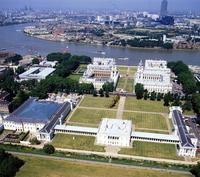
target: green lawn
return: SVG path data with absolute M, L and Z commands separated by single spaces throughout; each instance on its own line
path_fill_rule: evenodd
M 82 74 L 86 71 L 87 67 L 87 65 L 85 64 L 81 64 L 79 67 L 74 73 L 81 74 Z
M 137 70 L 137 67 L 130 67 L 129 72 L 129 76 L 132 76 L 132 78 L 135 74 Z
M 83 163 L 73 162 L 70 161 L 56 160 L 41 158 L 32 157 L 18 156 L 20 158 L 24 160 L 25 162 L 24 166 L 23 166 L 17 174 L 16 177 L 161 177 L 159 176 L 166 177 L 191 177 L 191 175 L 186 175 L 178 173 L 154 171 L 153 170 L 133 169 L 123 168 L 110 166 L 108 165 L 99 165 Z
M 168 113 L 168 107 L 164 107 L 162 101 L 158 101 L 144 100 L 138 100 L 134 97 L 127 97 L 126 100 L 125 106 L 125 110 L 143 111 L 150 112 L 157 112 Z
M 101 146 L 94 145 L 95 141 L 95 137 L 83 136 L 74 135 L 64 134 L 56 134 L 51 144 L 55 147 L 60 148 L 72 149 L 81 150 L 95 151 L 104 152 L 104 148 L 105 147 Z
M 116 118 L 116 111 L 102 110 L 86 109 L 82 108 L 78 108 L 74 113 L 70 119 L 70 122 L 84 123 L 87 124 L 94 124 L 98 126 L 102 118 Z
M 120 75 L 126 75 L 127 73 L 128 67 L 124 66 L 124 67 L 119 66 L 121 67 L 118 67 L 118 72 L 119 70 Z
M 133 87 L 134 81 L 133 79 L 128 79 L 127 83 L 126 88 L 125 90 L 130 93 L 134 92 L 133 91 Z
M 148 157 L 163 158 L 176 160 L 180 160 L 184 159 L 182 157 L 178 157 L 176 153 L 176 149 L 175 145 L 171 144 L 163 144 L 159 143 L 147 142 L 134 141 L 133 143 L 133 147 L 131 148 L 125 148 L 120 151 L 120 154 L 124 154 L 140 156 Z
M 155 129 L 168 130 L 167 124 L 165 119 L 162 115 L 156 114 L 139 113 L 137 112 L 124 112 L 123 117 L 123 119 L 132 120 L 132 122 L 135 126 L 136 130 L 138 128 L 144 128 Z
M 124 87 L 126 78 L 122 77 L 120 77 L 118 81 L 117 88 L 123 89 Z
M 73 79 L 71 80 L 79 81 L 79 80 L 82 75 L 76 74 L 70 74 L 72 75 L 68 76 L 68 78 Z
M 109 108 L 109 106 L 113 99 L 113 96 L 107 97 L 109 98 L 103 97 L 97 97 L 89 96 L 85 96 L 85 97 L 81 103 L 80 106 L 86 107 L 90 107 L 105 108 Z M 116 104 L 115 107 L 112 107 L 116 109 L 118 106 L 118 104 Z

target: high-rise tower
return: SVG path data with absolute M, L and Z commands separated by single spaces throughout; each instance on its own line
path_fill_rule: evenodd
M 160 14 L 160 18 L 167 16 L 168 11 L 167 13 L 168 4 L 168 1 L 166 0 L 162 0 L 161 5 Z

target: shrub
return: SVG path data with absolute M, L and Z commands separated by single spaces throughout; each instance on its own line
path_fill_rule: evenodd
M 54 146 L 49 144 L 45 144 L 43 148 L 43 151 L 48 154 L 52 154 L 56 151 L 55 150 Z

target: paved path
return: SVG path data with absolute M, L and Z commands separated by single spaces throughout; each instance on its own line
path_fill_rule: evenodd
M 116 116 L 117 119 L 123 119 L 124 106 L 125 106 L 126 97 L 121 96 L 119 101 L 118 108 Z
M 97 155 L 107 157 L 109 156 L 110 157 L 122 159 L 140 160 L 155 161 L 155 162 L 164 163 L 178 164 L 191 165 L 196 165 L 198 161 L 191 161 L 175 160 L 169 159 L 155 158 L 151 157 L 137 156 L 128 155 L 112 153 L 100 152 L 93 151 L 79 150 L 72 149 L 60 148 L 56 148 L 55 146 L 55 150 L 57 151 L 68 152 L 81 154 L 86 155 Z M 32 147 L 38 149 L 42 149 L 43 147 L 43 145 L 28 145 L 25 147 Z M 14 145 L 15 145 L 15 143 L 11 143 Z
M 151 170 L 164 172 L 177 173 L 182 174 L 186 174 L 190 175 L 192 174 L 186 171 L 174 170 L 163 169 L 161 168 L 146 167 L 130 165 L 126 165 L 118 164 L 103 162 L 92 161 L 86 160 L 82 160 L 70 158 L 58 157 L 55 156 L 41 155 L 29 153 L 25 153 L 17 152 L 8 151 L 6 152 L 10 153 L 14 155 L 23 156 L 33 157 L 49 159 L 56 160 L 70 161 L 73 162 L 89 164 L 96 165 L 103 165 L 123 168 L 132 169 L 138 169 Z
M 120 147 L 112 146 L 106 146 L 105 149 L 106 152 L 105 153 L 109 154 L 107 155 L 112 154 L 118 154 L 119 150 L 120 152 Z

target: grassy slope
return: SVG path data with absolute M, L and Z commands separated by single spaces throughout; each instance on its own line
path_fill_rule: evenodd
M 28 157 L 20 156 L 21 159 L 25 160 L 25 164 L 20 170 L 17 174 L 16 177 L 161 177 L 159 176 L 166 177 L 191 177 L 190 175 L 186 175 L 173 173 L 161 172 L 149 170 L 132 169 L 128 169 L 116 167 L 106 166 L 100 165 L 86 164 L 74 162 L 62 161 L 46 159 L 32 157 Z

